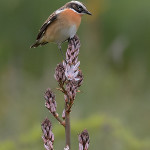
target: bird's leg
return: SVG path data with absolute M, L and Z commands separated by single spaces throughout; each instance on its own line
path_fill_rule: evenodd
M 61 44 L 58 44 L 58 49 L 59 49 L 64 60 L 67 65 L 67 62 L 62 51 Z

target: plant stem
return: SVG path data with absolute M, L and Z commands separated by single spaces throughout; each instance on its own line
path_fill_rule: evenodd
M 59 123 L 65 127 L 65 122 L 60 119 L 56 113 L 53 114 L 53 115 L 57 120 Z
M 69 150 L 71 149 L 70 146 L 70 134 L 71 136 L 70 127 L 70 112 L 65 111 L 65 128 L 66 142 L 66 147 L 68 145 L 69 146 Z M 66 107 L 66 111 L 67 109 L 67 103 L 65 107 Z
M 59 90 L 63 92 L 63 93 L 67 95 L 67 99 L 68 99 L 65 103 L 65 127 L 64 125 L 65 129 L 66 142 L 66 146 L 69 146 L 69 150 L 71 149 L 70 146 L 71 137 L 70 139 L 71 135 L 70 128 L 70 111 L 68 111 L 68 107 L 69 95 L 68 97 L 67 92 L 64 87 L 62 83 L 59 84 L 60 89 L 57 90 Z

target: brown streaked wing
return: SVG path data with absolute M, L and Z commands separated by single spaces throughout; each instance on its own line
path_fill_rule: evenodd
M 40 29 L 39 33 L 38 33 L 36 41 L 37 40 L 41 39 L 41 38 L 44 34 L 48 26 L 57 19 L 57 15 L 54 13 L 52 14 L 51 14 L 47 20 L 45 22 Z

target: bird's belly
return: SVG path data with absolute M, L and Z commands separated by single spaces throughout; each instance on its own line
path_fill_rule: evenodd
M 69 38 L 75 37 L 73 36 L 76 34 L 77 30 L 76 25 L 69 26 L 68 24 L 67 28 L 65 25 L 65 28 L 62 24 L 61 27 L 59 24 L 58 27 L 55 23 L 55 27 L 52 27 L 52 25 L 49 29 L 48 27 L 46 34 L 45 33 L 44 38 L 46 42 L 50 42 L 61 43 L 65 41 Z
M 64 41 L 69 38 L 73 38 L 77 31 L 76 26 L 77 25 L 73 25 L 67 28 L 63 28 L 60 32 L 60 41 Z

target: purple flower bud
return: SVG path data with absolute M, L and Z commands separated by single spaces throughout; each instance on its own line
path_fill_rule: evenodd
M 56 68 L 55 71 L 55 72 L 54 76 L 57 81 L 62 83 L 65 82 L 66 78 L 65 73 L 65 69 L 63 65 L 63 63 L 59 63 Z
M 80 41 L 78 37 L 77 36 L 73 36 L 75 37 L 73 38 L 69 41 L 68 48 L 66 53 L 66 57 L 67 65 L 69 63 L 75 65 L 78 61 L 78 57 L 80 45 Z
M 69 95 L 69 100 L 74 100 L 77 92 L 77 89 L 78 85 L 76 81 L 72 80 L 70 81 L 66 84 L 66 89 L 68 97 Z
M 78 138 L 79 142 L 79 150 L 88 150 L 89 145 L 90 141 L 89 135 L 87 130 L 83 130 L 85 131 L 82 131 Z
M 78 74 L 76 78 L 79 80 L 77 81 L 76 81 L 78 85 L 79 88 L 82 84 L 83 82 L 83 75 L 81 69 L 80 71 L 79 69 Z
M 41 125 L 43 133 L 43 134 L 42 138 L 44 142 L 44 146 L 46 150 L 53 150 L 54 136 L 54 134 L 52 132 L 52 127 L 51 122 L 47 119 L 49 118 L 46 118 Z
M 47 89 L 45 93 L 44 97 L 46 101 L 45 104 L 46 108 L 52 113 L 56 113 L 56 109 L 57 105 L 55 100 L 55 96 L 53 92 L 52 93 L 51 89 Z
M 62 118 L 65 119 L 65 108 L 62 113 Z

